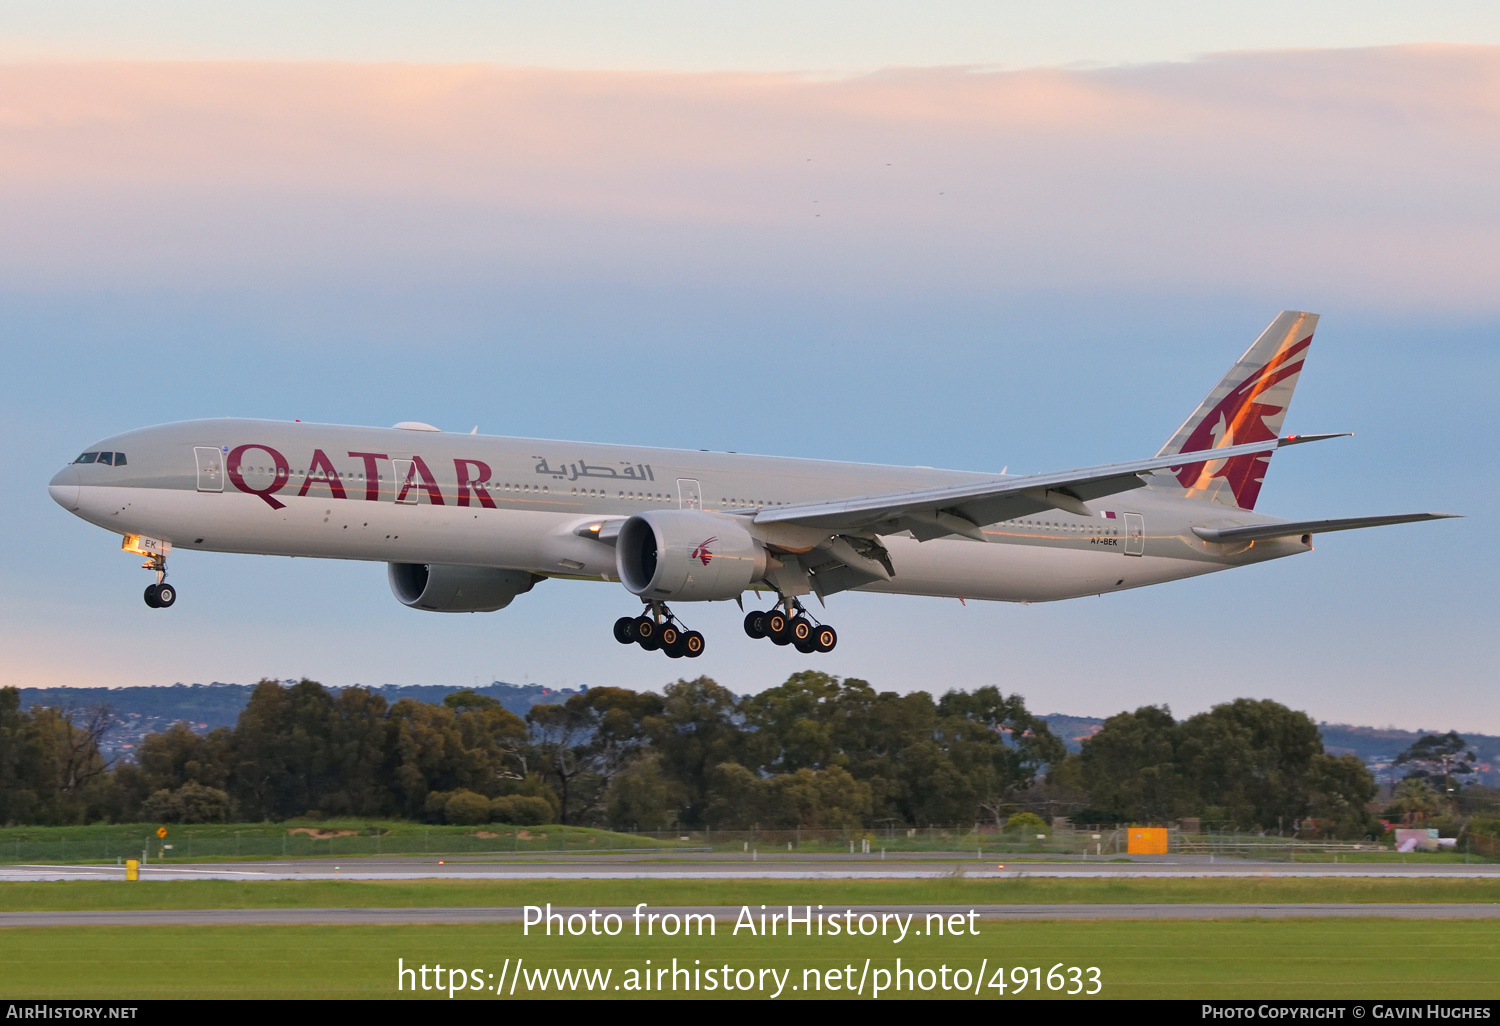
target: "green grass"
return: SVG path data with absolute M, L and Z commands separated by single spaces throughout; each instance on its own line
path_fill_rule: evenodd
M 613 989 L 630 969 L 678 966 L 789 971 L 787 997 L 819 996 L 802 991 L 804 969 L 839 970 L 852 964 L 856 982 L 868 957 L 873 970 L 892 970 L 899 955 L 903 968 L 978 970 L 985 959 L 987 980 L 997 967 L 1040 967 L 1043 977 L 1053 965 L 1099 967 L 1103 998 L 1334 999 L 1496 998 L 1500 993 L 1500 933 L 1488 921 L 1290 920 L 981 923 L 979 937 L 909 937 L 899 945 L 877 937 L 733 937 L 722 923 L 714 937 L 679 939 L 621 937 L 523 937 L 520 926 L 43 928 L 0 930 L 0 996 L 7 998 L 386 998 L 407 996 L 448 1001 L 446 992 L 397 993 L 397 962 L 477 971 L 488 986 L 510 959 L 524 958 L 528 969 L 584 967 L 612 971 L 605 998 L 649 996 Z M 917 997 L 969 997 L 938 989 Z M 496 996 L 464 991 L 456 999 Z M 677 996 L 724 997 L 721 991 Z M 1007 998 L 1016 996 L 1008 973 Z
M 166 839 L 156 837 L 156 824 L 0 828 L 0 863 L 112 862 L 119 858 L 138 857 L 145 848 L 151 862 L 210 861 L 239 858 L 330 857 L 411 854 L 462 854 L 690 847 L 683 842 L 581 827 L 551 825 L 520 827 L 501 824 L 474 826 L 431 825 L 401 821 L 336 820 L 332 821 L 244 824 L 168 825 Z
M 1355 864 L 1362 863 L 1393 864 L 1492 864 L 1500 860 L 1494 857 L 1462 852 L 1419 852 L 1403 853 L 1388 851 L 1384 852 L 1363 852 L 1341 853 L 1336 856 L 1329 854 L 1296 854 L 1293 860 L 1297 862 L 1326 863 L 1334 862 Z
M 1271 903 L 1448 902 L 1500 902 L 1500 880 L 1395 879 L 1285 879 L 1262 877 L 1190 879 L 950 879 L 867 881 L 723 880 L 577 880 L 259 881 L 90 881 L 0 884 L 0 911 L 326 907 L 476 907 L 551 903 L 576 906 L 631 906 L 642 900 L 654 905 L 829 904 Z

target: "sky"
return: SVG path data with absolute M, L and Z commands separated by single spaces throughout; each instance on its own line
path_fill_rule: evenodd
M 1100 715 L 1165 702 L 1181 717 L 1238 696 L 1274 698 L 1329 721 L 1500 733 L 1493 645 L 1495 460 L 1483 445 L 1495 410 L 1500 229 L 1500 16 L 1490 4 L 1267 4 L 1253 21 L 1195 4 L 773 4 L 733 9 L 681 4 L 268 4 L 221 10 L 188 4 L 12 3 L 0 10 L 0 429 L 12 465 L 11 557 L 0 572 L 0 685 L 120 685 L 308 676 L 332 684 L 521 682 L 658 687 L 688 671 L 752 693 L 810 666 L 897 691 L 999 685 L 1039 711 Z M 609 624 L 639 605 L 617 585 L 546 582 L 499 614 L 437 615 L 400 607 L 378 565 L 177 552 L 171 570 L 182 597 L 169 613 L 145 608 L 139 562 L 46 497 L 51 473 L 95 439 L 145 424 L 223 415 L 378 425 L 420 419 L 450 430 L 1018 472 L 1052 470 L 1150 456 L 1278 310 L 1324 315 L 1285 429 L 1356 433 L 1276 457 L 1258 508 L 1294 519 L 1429 510 L 1463 513 L 1466 519 L 1322 537 L 1315 554 L 1105 598 L 1024 606 L 850 594 L 829 599 L 839 650 L 812 659 L 743 638 L 732 603 L 691 610 L 710 647 L 693 665 L 616 645 Z

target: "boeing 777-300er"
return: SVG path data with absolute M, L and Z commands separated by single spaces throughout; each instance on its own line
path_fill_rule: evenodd
M 615 622 L 616 639 L 677 658 L 702 654 L 704 637 L 683 624 L 668 603 L 736 600 L 747 591 L 775 596 L 774 606 L 745 615 L 745 632 L 806 653 L 833 650 L 838 636 L 801 602 L 850 590 L 1025 602 L 1055 600 L 1125 590 L 1306 552 L 1318 533 L 1435 519 L 1438 512 L 1287 522 L 1253 511 L 1271 456 L 1282 447 L 1337 435 L 1279 435 L 1318 317 L 1312 313 L 1281 312 L 1153 458 L 1035 476 L 987 474 L 719 453 L 453 434 L 416 422 L 383 429 L 239 419 L 199 420 L 135 430 L 93 444 L 49 483 L 54 501 L 85 520 L 124 536 L 123 549 L 144 557 L 156 580 L 144 590 L 147 606 L 171 607 L 177 592 L 164 578 L 171 549 L 382 561 L 397 599 L 412 608 L 452 612 L 497 611 L 547 578 L 619 582 L 645 609 Z

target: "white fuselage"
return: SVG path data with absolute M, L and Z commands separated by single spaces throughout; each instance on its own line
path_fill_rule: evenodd
M 717 513 L 989 480 L 1000 476 L 747 455 L 371 428 L 225 419 L 174 424 L 134 431 L 97 443 L 95 450 L 124 454 L 124 465 L 72 464 L 54 477 L 49 491 L 61 505 L 93 524 L 123 535 L 138 534 L 168 542 L 176 549 L 514 569 L 548 577 L 618 581 L 614 546 L 576 532 L 591 521 L 667 508 Z M 884 538 L 895 574 L 859 590 L 1011 601 L 1047 601 L 1139 587 L 1310 550 L 1297 538 L 1235 544 L 1204 542 L 1190 528 L 1256 525 L 1276 520 L 1240 509 L 1186 498 L 1166 482 L 1093 501 L 1090 516 L 1055 509 L 983 527 L 983 541 L 957 535 L 921 542 L 901 533 Z M 1126 514 L 1140 518 L 1138 537 L 1126 538 Z M 219 477 L 205 462 L 210 451 L 220 453 Z

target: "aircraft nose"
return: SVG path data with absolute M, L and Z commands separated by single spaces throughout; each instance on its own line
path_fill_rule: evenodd
M 49 484 L 48 490 L 51 497 L 66 510 L 73 511 L 79 507 L 80 476 L 76 466 L 69 465 L 55 475 Z

